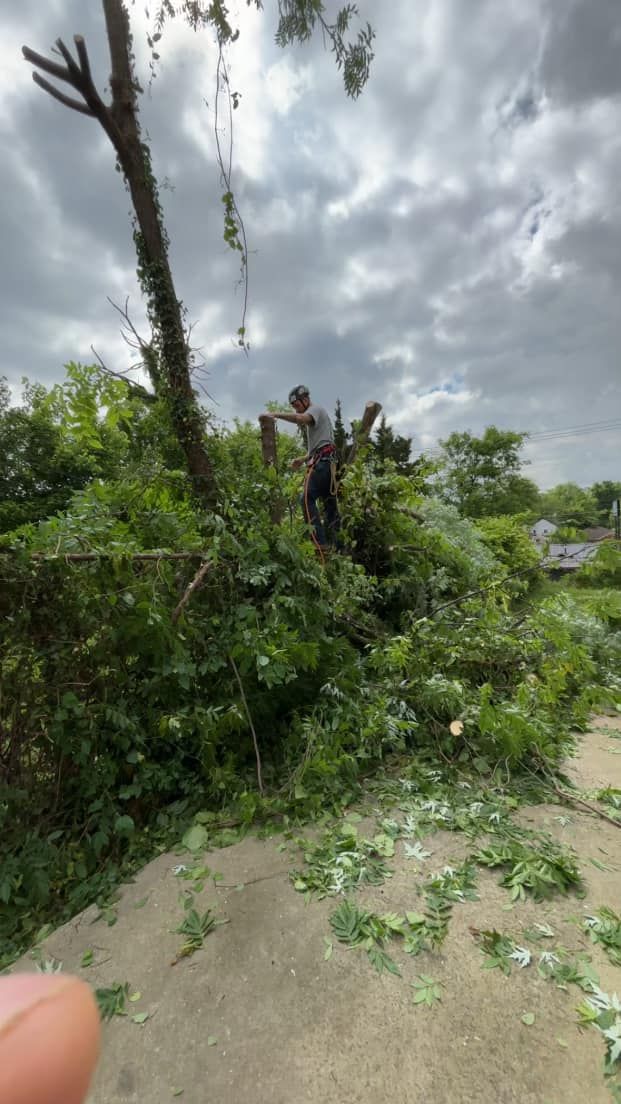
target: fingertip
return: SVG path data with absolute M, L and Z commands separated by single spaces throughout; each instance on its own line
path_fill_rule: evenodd
M 97 1007 L 91 989 L 79 979 L 64 975 L 15 975 L 0 981 L 0 1099 L 3 1104 L 82 1104 L 99 1054 L 100 1024 Z

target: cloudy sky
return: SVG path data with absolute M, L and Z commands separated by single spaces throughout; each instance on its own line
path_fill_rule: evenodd
M 621 476 L 621 6 L 617 0 L 358 0 L 361 14 L 377 31 L 370 84 L 357 102 L 347 100 L 331 56 L 320 41 L 284 52 L 274 45 L 277 0 L 266 0 L 263 14 L 239 5 L 240 38 L 229 51 L 231 87 L 242 95 L 235 117 L 233 183 L 245 221 L 250 251 L 249 357 L 234 347 L 241 307 L 236 258 L 222 240 L 222 204 L 214 136 L 215 49 L 209 37 L 173 24 L 163 38 L 158 74 L 149 93 L 144 4 L 131 8 L 138 68 L 146 88 L 140 107 L 162 191 L 176 283 L 208 367 L 210 403 L 220 419 L 254 417 L 268 399 L 285 400 L 290 386 L 303 381 L 329 410 L 340 396 L 346 419 L 359 416 L 367 399 L 378 399 L 395 428 L 412 438 L 415 453 L 457 430 L 481 431 L 488 424 L 531 432 L 529 473 L 543 488 L 569 478 L 583 484 Z M 136 326 L 147 333 L 135 275 L 128 197 L 114 168 L 114 153 L 95 121 L 68 110 L 37 89 L 21 56 L 22 43 L 48 55 L 54 39 L 85 35 L 97 84 L 104 90 L 109 70 L 101 5 L 95 0 L 23 0 L 0 15 L 4 59 L 0 80 L 0 243 L 0 370 L 19 393 L 20 378 L 57 383 L 68 360 L 92 361 L 91 343 L 111 368 L 124 369 L 131 360 L 107 297 L 129 305 Z

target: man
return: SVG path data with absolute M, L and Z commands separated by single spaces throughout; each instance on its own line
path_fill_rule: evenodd
M 296 471 L 305 464 L 307 468 L 301 502 L 305 519 L 312 528 L 313 542 L 320 552 L 337 544 L 340 521 L 337 502 L 336 467 L 336 452 L 332 425 L 326 409 L 312 403 L 308 388 L 300 384 L 289 393 L 289 401 L 295 413 L 283 412 L 267 413 L 260 416 L 288 422 L 305 428 L 307 440 L 307 455 L 292 460 L 291 467 Z M 323 501 L 326 524 L 324 528 L 317 504 L 318 499 Z

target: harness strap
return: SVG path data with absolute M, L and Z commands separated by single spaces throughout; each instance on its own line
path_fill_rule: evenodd
M 308 462 L 309 466 L 313 466 L 321 460 L 331 458 L 336 455 L 336 450 L 335 446 L 331 444 L 327 444 L 316 449 L 311 455 Z
M 336 498 L 338 496 L 339 486 L 337 475 L 337 464 L 335 459 L 332 459 L 330 465 L 331 478 L 330 489 L 330 494 Z

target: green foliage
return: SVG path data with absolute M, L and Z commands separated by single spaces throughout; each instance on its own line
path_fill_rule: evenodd
M 396 470 L 401 474 L 408 475 L 413 473 L 415 466 L 410 462 L 411 444 L 411 438 L 406 438 L 395 433 L 391 426 L 387 422 L 383 413 L 374 437 L 371 441 L 370 446 L 372 456 L 380 463 L 390 460 L 394 462 Z
M 477 527 L 487 548 L 493 553 L 496 561 L 504 565 L 508 574 L 522 572 L 520 576 L 510 581 L 506 592 L 516 597 L 531 590 L 541 578 L 541 572 L 536 569 L 540 559 L 539 551 L 529 537 L 526 528 L 519 518 L 505 516 L 480 518 Z
M 65 507 L 74 491 L 85 486 L 94 477 L 114 475 L 122 462 L 126 444 L 123 433 L 118 430 L 113 418 L 120 417 L 124 407 L 119 401 L 118 388 L 125 389 L 121 381 L 96 380 L 93 370 L 70 364 L 67 368 L 67 383 L 48 392 L 40 385 L 30 387 L 25 380 L 21 405 L 10 406 L 8 389 L 0 382 L 0 450 L 2 465 L 0 472 L 0 532 L 6 532 L 60 511 Z M 100 415 L 99 410 L 109 404 L 108 415 Z
M 126 1001 L 129 996 L 129 982 L 123 983 L 114 983 L 110 988 L 99 988 L 95 990 L 95 996 L 101 1019 L 105 1022 L 109 1021 L 115 1016 L 123 1016 L 127 1015 L 126 1008 Z
M 475 933 L 481 950 L 485 957 L 484 969 L 498 969 L 507 976 L 511 973 L 512 957 L 515 945 L 513 941 L 496 930 L 492 929 Z
M 438 483 L 438 494 L 454 504 L 462 515 L 477 518 L 493 515 L 512 515 L 525 512 L 532 513 L 538 509 L 540 494 L 535 484 L 519 474 L 523 463 L 519 453 L 527 434 L 501 430 L 489 425 L 480 439 L 467 432 L 453 432 L 441 445 L 443 452 L 440 477 Z
M 579 584 L 602 588 L 609 587 L 617 589 L 621 588 L 621 545 L 618 541 L 606 540 L 600 544 L 593 560 L 581 567 L 578 580 Z
M 318 842 L 300 841 L 303 847 L 303 855 L 306 866 L 303 872 L 293 871 L 291 875 L 296 891 L 322 896 L 342 894 L 363 884 L 379 885 L 392 874 L 382 860 L 380 846 L 375 842 L 358 838 L 355 825 L 345 822 L 339 831 L 328 830 Z
M 442 985 L 426 975 L 419 975 L 419 978 L 411 984 L 414 989 L 413 1000 L 413 1004 L 421 1004 L 429 1008 L 442 999 L 441 992 Z
M 508 868 L 499 883 L 510 890 L 511 900 L 524 900 L 528 892 L 532 894 L 535 900 L 542 900 L 558 893 L 565 894 L 571 890 L 582 891 L 582 882 L 575 855 L 555 842 L 551 837 L 541 838 L 534 844 L 519 838 L 513 839 L 505 837 L 478 851 L 475 856 L 477 863 L 493 868 L 502 867 Z
M 342 415 L 341 400 L 337 399 L 335 408 L 333 424 L 334 442 L 336 448 L 339 464 L 344 461 L 348 445 L 348 439 Z
M 621 1002 L 616 994 L 609 995 L 602 990 L 598 986 L 594 986 L 589 996 L 578 1006 L 579 1022 L 582 1026 L 592 1026 L 598 1030 L 604 1039 L 606 1050 L 604 1069 L 606 1075 L 615 1079 L 614 1090 L 618 1094 L 621 1089 Z
M 315 0 L 279 0 L 279 21 L 276 33 L 276 43 L 282 47 L 297 42 L 305 42 L 311 39 L 316 28 L 320 28 L 331 47 L 337 67 L 343 73 L 344 87 L 349 97 L 358 98 L 366 83 L 374 55 L 372 51 L 374 32 L 368 23 L 360 29 L 354 41 L 348 40 L 347 36 L 352 20 L 358 17 L 357 5 L 348 3 L 339 10 L 333 23 L 328 23 L 324 16 L 324 4 Z
M 548 518 L 560 526 L 573 526 L 580 530 L 598 523 L 598 507 L 594 494 L 588 489 L 581 488 L 576 483 L 568 482 L 556 486 L 545 492 L 541 496 L 540 504 L 541 516 Z
M 601 989 L 598 975 L 591 963 L 589 956 L 584 954 L 573 955 L 560 945 L 538 952 L 517 944 L 512 938 L 494 929 L 483 931 L 470 929 L 484 956 L 484 969 L 499 968 L 507 977 L 516 963 L 522 970 L 537 962 L 537 974 L 546 981 L 552 981 L 561 989 L 566 990 L 570 984 L 575 985 L 587 996 L 577 1007 L 580 1026 L 594 1028 L 600 1032 L 606 1047 L 604 1074 L 611 1079 L 609 1083 L 615 1100 L 621 1090 L 621 1004 L 616 994 L 610 996 Z M 523 933 L 528 940 L 553 939 L 555 934 L 547 925 L 537 924 L 533 930 Z M 611 918 L 617 919 L 611 910 L 603 909 L 597 917 L 587 917 L 587 930 L 594 927 L 589 921 L 608 924 Z M 535 1022 L 535 1015 L 528 1011 L 520 1017 L 525 1025 L 530 1026 Z M 560 1038 L 561 1045 L 567 1046 Z
M 316 30 L 321 30 L 325 40 L 330 43 L 337 67 L 343 74 L 345 92 L 354 99 L 361 93 L 368 78 L 373 55 L 372 48 L 374 32 L 368 23 L 361 28 L 353 39 L 348 38 L 351 22 L 358 17 L 357 4 L 347 3 L 337 11 L 333 24 L 327 21 L 324 14 L 325 5 L 317 0 L 279 0 L 276 42 L 280 47 L 310 41 Z M 151 73 L 155 76 L 155 64 L 160 58 L 160 42 L 167 23 L 180 15 L 194 31 L 204 28 L 214 30 L 219 44 L 225 46 L 235 42 L 239 36 L 239 30 L 233 27 L 228 6 L 223 0 L 211 0 L 207 3 L 185 0 L 180 5 L 170 0 L 158 0 L 151 30 L 146 40 L 151 51 Z M 252 3 L 260 11 L 263 7 L 263 0 L 247 0 L 249 7 Z
M 189 907 L 182 921 L 174 931 L 186 937 L 177 955 L 177 959 L 191 955 L 197 950 L 201 948 L 207 935 L 224 921 L 218 921 L 209 908 L 201 914 L 193 907 Z
M 384 944 L 395 935 L 402 935 L 406 926 L 406 921 L 395 914 L 388 914 L 381 916 L 359 908 L 346 898 L 342 903 L 330 916 L 330 924 L 334 935 L 337 940 L 352 947 L 362 947 L 367 953 L 369 960 L 378 973 L 387 972 L 400 977 L 400 970 L 384 949 Z
M 584 923 L 584 928 L 588 932 L 592 942 L 600 944 L 605 950 L 608 957 L 614 965 L 621 966 L 621 917 L 608 907 L 602 907 L 593 915 L 587 916 Z
M 402 477 L 389 460 L 378 469 L 364 454 L 347 470 L 342 503 L 354 551 L 323 566 L 315 556 L 297 508 L 275 528 L 265 507 L 274 491 L 292 499 L 300 485 L 285 469 L 296 442 L 282 437 L 280 471 L 261 467 L 258 429 L 245 424 L 213 434 L 212 455 L 221 477 L 218 511 L 207 515 L 196 509 L 188 477 L 173 465 L 176 444 L 161 408 L 120 392 L 108 396 L 109 411 L 122 407 L 107 430 L 92 395 L 100 384 L 86 371 L 53 396 L 62 433 L 93 440 L 115 432 L 122 469 L 112 478 L 96 478 L 74 494 L 66 511 L 4 537 L 0 556 L 0 615 L 6 628 L 0 652 L 0 724 L 5 735 L 0 754 L 0 933 L 7 960 L 35 937 L 44 922 L 64 918 L 97 899 L 104 918 L 115 919 L 110 892 L 138 864 L 184 835 L 197 849 L 218 839 L 209 822 L 227 805 L 243 826 L 261 817 L 285 816 L 290 823 L 339 811 L 359 793 L 359 777 L 394 752 L 445 758 L 482 776 L 500 762 L 517 771 L 523 761 L 549 767 L 560 760 L 571 729 L 605 693 L 618 693 L 619 649 L 612 606 L 596 591 L 555 592 L 532 612 L 512 609 L 512 593 L 503 583 L 507 557 L 525 554 L 512 522 L 478 528 L 448 505 L 424 497 L 422 476 Z M 385 877 L 398 830 L 384 825 L 373 840 L 358 839 L 351 824 L 328 849 L 307 845 L 308 869 L 298 876 L 306 892 L 336 892 Z M 478 818 L 464 803 L 439 803 L 421 779 L 415 814 L 422 831 L 436 825 L 482 831 Z M 426 890 L 424 941 L 439 942 L 457 887 L 444 883 Z M 254 748 L 249 714 L 260 746 L 266 797 L 256 793 Z M 201 585 L 179 609 L 200 564 L 210 565 Z M 486 816 L 504 817 L 504 805 L 485 804 Z M 196 558 L 158 559 L 160 552 Z
M 621 498 L 621 482 L 606 480 L 594 483 L 590 488 L 590 493 L 595 502 L 597 513 L 597 523 L 603 526 L 608 526 L 611 522 L 611 514 L 613 502 Z

